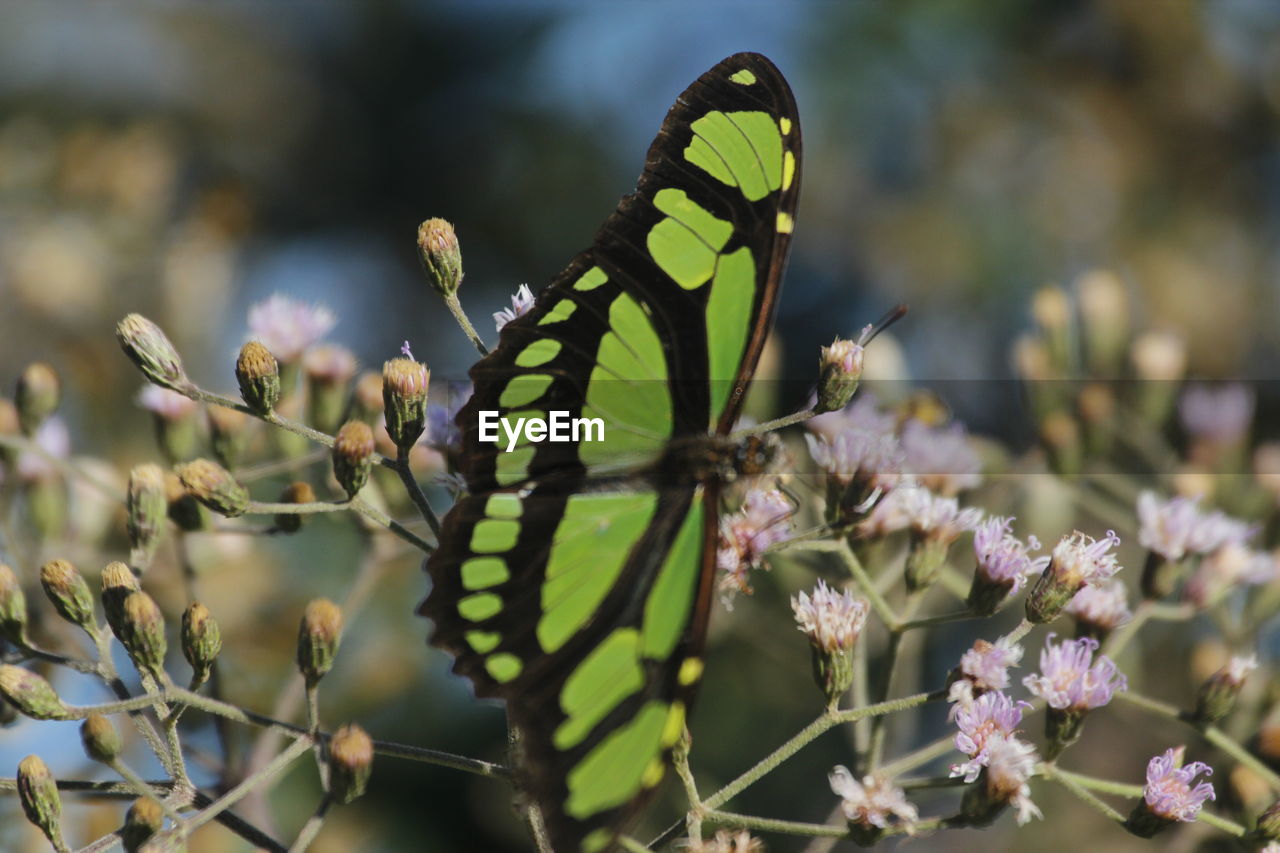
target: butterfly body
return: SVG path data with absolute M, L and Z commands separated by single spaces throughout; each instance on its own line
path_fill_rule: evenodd
M 421 611 L 437 624 L 432 642 L 455 655 L 455 671 L 472 679 L 478 695 L 502 697 L 519 738 L 518 784 L 541 813 L 557 853 L 594 853 L 615 848 L 618 831 L 638 812 L 665 773 L 670 751 L 681 735 L 703 667 L 702 650 L 713 593 L 720 495 L 725 482 L 760 469 L 768 452 L 758 440 L 739 442 L 728 438 L 772 320 L 798 194 L 799 128 L 791 93 L 777 68 L 758 54 L 736 54 L 705 73 L 675 102 L 651 148 L 636 192 L 624 198 L 593 240 L 537 298 L 531 310 L 505 325 L 497 348 L 471 369 L 475 391 L 456 419 L 463 438 L 460 468 L 468 490 L 444 519 L 439 548 L 426 564 L 434 586 Z M 479 414 L 490 411 L 515 418 L 559 411 L 604 423 L 602 441 L 526 441 L 509 450 L 481 439 Z

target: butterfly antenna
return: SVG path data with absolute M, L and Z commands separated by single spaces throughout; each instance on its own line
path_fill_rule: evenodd
M 907 306 L 903 304 L 898 304 L 889 309 L 880 319 L 863 326 L 856 342 L 858 346 L 863 347 L 875 340 L 876 336 L 907 315 Z

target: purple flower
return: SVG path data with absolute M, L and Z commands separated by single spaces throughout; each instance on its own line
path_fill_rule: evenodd
M 1127 681 L 1111 659 L 1102 654 L 1094 661 L 1094 653 L 1099 645 L 1095 638 L 1085 637 L 1053 644 L 1054 633 L 1049 633 L 1040 657 L 1040 674 L 1027 676 L 1022 683 L 1032 692 L 1045 699 L 1050 708 L 1062 710 L 1084 711 L 1106 705 L 1116 691 L 1126 689 Z
M 1121 569 L 1116 556 L 1109 551 L 1120 544 L 1120 538 L 1112 531 L 1108 531 L 1105 537 L 1099 540 L 1078 531 L 1063 537 L 1054 548 L 1048 570 L 1061 584 L 1077 586 L 1109 578 Z
M 1138 540 L 1143 547 L 1155 552 L 1168 561 L 1179 561 L 1186 555 L 1189 543 L 1195 535 L 1202 519 L 1198 506 L 1198 498 L 1176 497 L 1162 502 L 1152 491 L 1143 491 L 1137 499 L 1137 512 L 1140 525 Z
M 1215 793 L 1212 784 L 1207 781 L 1192 785 L 1200 774 L 1211 775 L 1213 771 L 1206 763 L 1196 761 L 1181 767 L 1186 747 L 1180 746 L 1165 751 L 1162 755 L 1154 757 L 1148 763 L 1144 793 L 1145 803 L 1153 814 L 1166 820 L 1188 822 L 1195 819 L 1205 801 L 1215 799 Z
M 963 776 L 966 782 L 972 782 L 988 764 L 990 744 L 999 739 L 1013 737 L 1022 718 L 1022 707 L 1030 707 L 1029 703 L 1013 700 L 999 690 L 985 693 L 976 699 L 954 705 L 951 712 L 958 729 L 954 742 L 956 749 L 969 756 L 971 760 L 951 767 L 950 773 L 952 777 Z
M 1184 392 L 1179 403 L 1179 414 L 1184 428 L 1191 437 L 1219 443 L 1231 443 L 1244 437 L 1253 418 L 1255 405 L 1255 397 L 1252 391 L 1242 383 L 1229 383 L 1216 388 L 1206 385 L 1193 385 Z
M 527 313 L 533 306 L 535 299 L 528 285 L 523 283 L 511 298 L 511 308 L 502 310 L 494 313 L 493 317 L 497 332 L 501 331 L 507 323 Z
M 1235 587 L 1257 585 L 1270 581 L 1277 573 L 1275 558 L 1270 552 L 1255 550 L 1240 544 L 1230 543 L 1220 547 L 1201 560 L 1200 564 L 1184 586 L 1183 593 L 1184 599 L 1200 607 L 1205 607 Z
M 1206 514 L 1202 514 L 1192 531 L 1187 542 L 1187 551 L 1202 555 L 1209 554 L 1227 545 L 1243 545 L 1258 532 L 1258 527 L 1216 510 Z
M 795 508 L 785 494 L 776 489 L 752 489 L 746 493 L 741 510 L 721 518 L 717 565 L 724 574 L 720 583 L 721 589 L 730 594 L 739 591 L 749 594 L 752 590 L 746 578 L 749 570 L 758 566 L 767 548 L 790 537 L 792 520 Z
M 330 331 L 336 323 L 336 316 L 327 307 L 307 304 L 278 293 L 250 307 L 248 314 L 248 323 L 252 338 L 259 340 L 280 362 L 293 362 L 306 349 Z
M 1127 605 L 1127 592 L 1123 584 L 1114 578 L 1094 585 L 1087 585 L 1081 588 L 1066 606 L 1066 611 L 1078 620 L 1108 632 L 1128 621 L 1132 615 Z
M 907 528 L 911 523 L 911 517 L 908 512 L 910 494 L 920 489 L 912 483 L 902 483 L 876 502 L 870 513 L 857 527 L 860 536 L 869 539 L 876 539 Z
M 833 792 L 842 799 L 841 808 L 847 820 L 865 827 L 888 828 L 895 822 L 905 827 L 907 832 L 911 832 L 918 818 L 917 809 L 906 798 L 905 792 L 887 779 L 876 775 L 866 775 L 861 782 L 854 779 L 847 767 L 837 765 L 829 775 L 829 781 Z
M 1028 552 L 1038 550 L 1042 546 L 1034 536 L 1029 536 L 1026 543 L 1011 534 L 1010 527 L 1013 517 L 993 517 L 978 525 L 974 533 L 974 547 L 977 560 L 977 570 L 989 580 L 1001 586 L 1007 587 L 1010 594 L 1017 593 L 1025 583 L 1028 576 L 1040 574 L 1048 565 L 1051 559 L 1047 556 L 1032 558 Z
M 1024 653 L 1023 648 L 1015 642 L 1011 642 L 1007 637 L 1001 637 L 994 643 L 980 639 L 961 656 L 959 669 L 964 681 L 974 689 L 981 691 L 1004 690 L 1009 684 L 1008 669 L 1018 665 Z
M 890 434 L 851 429 L 832 435 L 805 435 L 811 457 L 829 476 L 841 485 L 847 485 L 857 479 L 865 480 L 871 488 L 887 492 L 899 482 L 903 468 L 904 454 L 896 439 Z
M 914 532 L 925 538 L 941 542 L 952 542 L 964 531 L 974 530 L 982 519 L 982 511 L 977 508 L 960 508 L 956 498 L 936 495 L 924 488 L 911 488 L 904 497 L 904 508 Z
M 806 634 L 815 647 L 830 653 L 851 649 L 861 632 L 867 617 L 869 606 L 866 600 L 854 597 L 849 590 L 837 591 L 828 586 L 820 579 L 811 596 L 802 591 L 790 600 L 799 629 Z
M 949 496 L 980 485 L 981 481 L 982 462 L 973 448 L 962 424 L 954 423 L 946 426 L 932 427 L 919 420 L 913 419 L 906 422 L 901 431 L 901 444 L 906 456 L 906 470 L 914 474 L 921 484 L 940 494 Z

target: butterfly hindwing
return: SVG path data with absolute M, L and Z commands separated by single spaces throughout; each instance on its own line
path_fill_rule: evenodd
M 456 655 L 455 670 L 473 680 L 478 694 L 503 698 L 520 740 L 518 775 L 521 788 L 538 805 L 557 853 L 614 849 L 618 833 L 661 779 L 698 682 L 715 569 L 719 483 L 685 470 L 670 471 L 672 442 L 703 441 L 730 430 L 768 332 L 791 234 L 799 181 L 800 131 L 790 90 L 776 67 L 758 54 L 739 54 L 724 60 L 693 83 L 674 104 L 650 149 L 636 192 L 623 199 L 586 248 L 539 294 L 531 311 L 505 325 L 497 348 L 472 368 L 473 396 L 456 418 L 463 439 L 459 467 L 468 489 L 444 519 L 438 551 L 427 561 L 433 587 L 421 611 L 437 625 L 432 642 Z M 601 440 L 535 441 L 482 440 L 480 418 L 548 418 L 553 414 L 603 423 Z

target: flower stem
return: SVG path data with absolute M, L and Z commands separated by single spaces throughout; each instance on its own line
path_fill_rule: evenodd
M 482 357 L 488 354 L 488 350 L 471 323 L 456 294 L 456 292 L 445 297 L 445 303 L 457 323 L 463 332 L 475 347 Z

